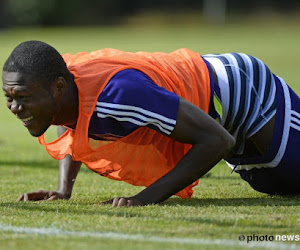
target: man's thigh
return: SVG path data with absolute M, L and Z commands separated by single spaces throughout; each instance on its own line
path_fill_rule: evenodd
M 256 190 L 261 192 L 273 194 L 276 193 L 300 193 L 300 122 L 300 99 L 289 87 L 290 101 L 290 108 L 285 116 L 290 118 L 285 120 L 284 129 L 288 134 L 284 151 L 282 151 L 283 156 L 275 168 L 269 166 L 247 170 L 243 170 L 239 171 L 242 178 L 246 181 Z

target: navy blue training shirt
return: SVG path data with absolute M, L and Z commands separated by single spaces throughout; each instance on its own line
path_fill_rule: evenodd
M 96 106 L 89 125 L 89 137 L 98 140 L 116 140 L 129 134 L 138 128 L 144 126 L 151 128 L 165 135 L 170 135 L 176 124 L 179 102 L 179 97 L 175 94 L 157 85 L 145 74 L 137 70 L 131 69 L 127 69 L 119 72 L 113 76 L 99 96 Z

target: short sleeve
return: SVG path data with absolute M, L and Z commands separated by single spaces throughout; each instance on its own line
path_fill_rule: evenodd
M 93 137 L 104 139 L 110 137 L 122 137 L 127 135 L 140 127 L 146 126 L 159 132 L 165 135 L 170 135 L 175 127 L 178 112 L 179 102 L 179 97 L 175 94 L 157 85 L 145 74 L 137 70 L 131 69 L 127 69 L 117 73 L 111 79 L 99 96 L 95 110 L 90 123 L 89 134 Z

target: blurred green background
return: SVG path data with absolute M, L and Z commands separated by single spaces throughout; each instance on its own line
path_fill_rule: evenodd
M 299 73 L 300 43 L 300 1 L 264 0 L 243 1 L 233 0 L 132 0 L 91 0 L 87 1 L 75 0 L 71 1 L 49 0 L 1 0 L 0 5 L 0 68 L 16 45 L 26 40 L 42 40 L 54 46 L 60 53 L 86 51 L 91 51 L 107 47 L 130 51 L 159 51 L 170 52 L 179 48 L 186 47 L 202 54 L 212 53 L 241 52 L 253 55 L 263 60 L 271 69 L 275 73 L 283 78 L 299 95 L 300 91 Z M 44 152 L 21 124 L 6 110 L 4 97 L 0 94 L 0 144 L 11 147 L 0 147 L 0 151 L 8 151 L 12 148 L 17 151 L 23 152 L 34 149 L 38 152 Z M 20 137 L 25 142 L 20 143 Z
M 245 52 L 256 56 L 264 60 L 273 67 L 281 74 L 280 66 L 290 64 L 284 71 L 289 78 L 290 73 L 298 70 L 296 66 L 299 48 L 300 18 L 300 0 L 253 0 L 249 1 L 231 0 L 90 0 L 83 1 L 79 0 L 42 0 L 0 0 L 0 43 L 1 47 L 0 62 L 3 62 L 14 47 L 23 40 L 36 39 L 43 40 L 50 43 L 62 53 L 67 52 L 74 52 L 99 49 L 105 47 L 110 47 L 133 51 L 142 50 L 154 51 L 158 50 L 167 52 L 183 47 L 187 47 L 200 53 Z
M 223 24 L 231 19 L 240 21 L 251 16 L 287 16 L 296 15 L 300 8 L 300 4 L 298 0 L 253 0 L 249 1 L 231 0 L 149 0 L 145 1 L 141 0 L 88 0 L 84 1 L 80 0 L 67 0 L 63 1 L 59 0 L 0 0 L 0 26 L 4 27 L 34 25 L 44 26 L 63 25 L 115 25 L 134 22 L 133 17 L 142 17 L 146 15 L 153 20 L 155 15 L 160 14 L 166 22 L 172 23 L 185 21 L 193 19 L 196 21 L 203 21 L 207 23 Z M 177 18 L 180 16 L 185 16 L 185 18 Z

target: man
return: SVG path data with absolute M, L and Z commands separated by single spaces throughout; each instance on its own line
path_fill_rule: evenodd
M 192 195 L 192 188 L 198 180 L 223 158 L 256 190 L 267 193 L 300 193 L 300 186 L 298 180 L 300 172 L 297 162 L 295 147 L 300 139 L 299 134 L 300 103 L 298 98 L 281 78 L 276 77 L 259 59 L 243 54 L 206 55 L 202 57 L 196 53 L 186 49 L 181 49 L 169 54 L 140 52 L 132 53 L 109 49 L 75 55 L 67 54 L 62 58 L 58 52 L 49 45 L 38 41 L 28 41 L 17 46 L 7 60 L 3 68 L 3 90 L 7 100 L 7 106 L 23 123 L 32 135 L 38 137 L 40 142 L 52 157 L 59 160 L 59 182 L 57 191 L 39 191 L 20 195 L 19 201 L 48 199 L 67 199 L 71 197 L 73 185 L 82 162 L 98 174 L 117 180 L 122 180 L 135 185 L 148 186 L 134 197 L 117 197 L 103 203 L 115 206 L 135 206 L 162 202 L 174 194 L 184 198 Z M 59 139 L 51 143 L 45 143 L 44 133 L 50 125 L 59 125 Z M 219 101 L 221 105 L 222 110 L 215 110 Z

